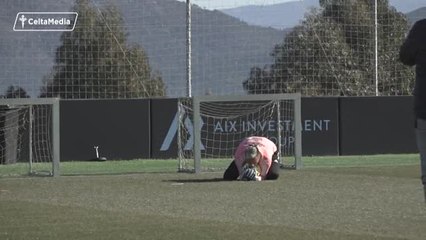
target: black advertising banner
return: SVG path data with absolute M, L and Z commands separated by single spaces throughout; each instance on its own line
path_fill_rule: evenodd
M 152 158 L 177 158 L 177 147 L 178 113 L 177 109 L 178 103 L 178 99 L 151 99 L 151 128 Z
M 340 129 L 341 155 L 383 154 L 400 153 L 412 153 L 417 151 L 416 148 L 414 132 L 413 98 L 406 96 L 400 97 L 348 97 L 340 98 L 341 125 Z
M 338 135 L 338 98 L 302 98 L 302 143 L 303 155 L 339 155 Z M 236 119 L 220 120 L 207 119 L 203 118 L 202 122 L 203 134 L 202 138 L 210 134 L 211 141 L 200 143 L 203 150 L 205 145 L 212 149 L 223 149 L 219 152 L 215 152 L 215 155 L 228 156 L 232 156 L 233 150 L 244 136 L 249 136 L 258 132 L 262 132 L 261 135 L 269 137 L 275 142 L 277 141 L 275 132 L 277 128 L 276 114 L 271 116 L 273 117 L 259 121 L 248 120 L 241 118 Z M 177 121 L 178 117 L 177 112 L 178 99 L 151 99 L 152 145 L 152 158 L 176 158 L 177 154 Z M 183 144 L 186 150 L 191 150 L 192 146 L 191 142 L 192 134 L 192 122 L 190 117 L 184 115 L 185 124 L 189 129 L 189 136 Z M 294 135 L 284 133 L 282 136 L 282 142 L 283 148 L 292 148 L 294 141 Z M 286 118 L 282 112 L 281 129 L 286 132 L 293 127 L 293 121 Z M 239 135 L 241 139 L 231 143 L 233 147 L 228 146 L 224 147 L 220 139 L 237 139 Z
M 95 151 L 94 147 L 98 146 L 100 154 L 110 159 L 158 158 L 160 159 L 177 158 L 178 116 L 178 99 L 142 99 L 138 100 L 61 100 L 61 160 L 88 160 L 95 157 Z M 412 97 L 311 97 L 304 97 L 302 101 L 302 151 L 304 156 L 345 155 L 355 155 L 389 153 L 409 153 L 416 152 L 414 133 L 414 120 L 412 112 Z M 201 125 L 203 130 L 202 137 L 210 135 L 211 141 L 201 143 L 202 151 L 205 146 L 216 150 L 215 155 L 231 156 L 235 147 L 241 139 L 248 135 L 259 133 L 276 141 L 277 118 L 274 114 L 258 119 L 264 119 L 255 121 L 251 118 L 213 120 L 203 118 Z M 184 150 L 191 151 L 193 143 L 193 121 L 190 115 L 186 114 L 183 118 L 186 134 L 182 146 Z M 290 134 L 282 134 L 281 142 L 284 148 L 291 148 L 295 142 L 290 130 Z M 286 114 L 281 113 L 280 127 L 285 131 L 293 127 L 293 119 L 287 119 Z M 232 146 L 221 146 L 221 139 L 235 139 Z
M 139 99 L 137 100 L 62 100 L 60 103 L 60 112 L 61 123 L 60 127 L 61 135 L 61 161 L 76 160 L 89 160 L 96 157 L 95 148 L 97 146 L 100 156 L 115 160 L 122 159 L 148 158 L 151 156 L 150 149 L 150 99 Z
M 312 97 L 310 98 L 302 98 L 302 106 L 301 110 L 302 118 L 302 152 L 303 156 L 322 155 L 339 155 L 339 125 L 338 98 L 334 97 Z

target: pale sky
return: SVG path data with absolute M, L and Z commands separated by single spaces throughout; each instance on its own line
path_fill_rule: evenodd
M 300 0 L 191 0 L 191 3 L 208 9 L 220 9 L 233 8 L 245 5 L 268 5 L 286 2 L 293 1 L 302 1 Z M 186 0 L 177 0 L 182 2 L 186 2 Z

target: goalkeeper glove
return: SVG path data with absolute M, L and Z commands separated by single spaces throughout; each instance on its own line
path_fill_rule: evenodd
M 255 166 L 247 164 L 243 166 L 241 177 L 241 180 L 246 181 L 260 181 L 260 177 L 257 170 Z
M 242 175 L 241 180 L 246 181 L 255 181 L 256 179 L 256 172 L 254 168 L 247 168 L 243 171 Z

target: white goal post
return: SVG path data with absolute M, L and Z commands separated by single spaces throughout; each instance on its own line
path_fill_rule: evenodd
M 55 98 L 39 98 L 35 99 L 27 98 L 18 98 L 14 99 L 0 99 L 0 144 L 1 148 L 0 157 L 0 164 L 16 164 L 29 163 L 29 173 L 32 175 L 41 175 L 60 176 L 59 168 L 60 160 L 60 126 L 59 99 Z
M 178 138 L 179 160 L 179 170 L 199 173 L 203 171 L 226 168 L 232 160 L 236 146 L 246 137 L 253 136 L 262 136 L 267 137 L 276 143 L 279 153 L 281 165 L 285 168 L 298 169 L 302 167 L 301 106 L 301 96 L 298 92 L 294 94 L 274 94 L 231 96 L 194 96 L 191 102 L 188 98 L 179 102 L 180 128 Z

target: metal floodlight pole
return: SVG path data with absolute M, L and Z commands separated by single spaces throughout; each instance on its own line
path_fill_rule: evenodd
M 191 35 L 191 2 L 190 0 L 186 0 L 187 9 L 186 18 L 186 23 L 187 39 L 186 43 L 187 57 L 186 61 L 187 73 L 187 97 L 192 97 L 192 68 L 191 64 L 192 60 L 191 61 L 192 56 Z
M 378 81 L 378 11 L 377 0 L 375 0 L 375 90 L 376 96 L 379 96 Z

